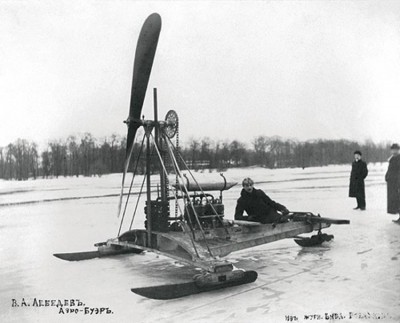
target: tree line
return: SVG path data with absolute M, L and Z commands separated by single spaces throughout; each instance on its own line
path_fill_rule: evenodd
M 315 140 L 301 141 L 286 139 L 279 137 L 258 136 L 249 144 L 236 140 L 215 141 L 207 137 L 189 139 L 187 143 L 178 148 L 187 165 L 193 170 L 206 169 L 221 171 L 233 167 L 259 166 L 273 168 L 325 166 L 331 164 L 347 164 L 351 162 L 354 150 L 362 150 L 364 159 L 368 162 L 381 162 L 386 161 L 388 157 L 389 143 L 376 143 L 369 141 L 362 143 L 346 140 Z M 114 134 L 101 140 L 94 138 L 89 132 L 79 137 L 71 136 L 64 140 L 55 140 L 49 141 L 46 147 L 40 152 L 36 143 L 21 138 L 0 149 L 0 178 L 8 180 L 25 180 L 29 178 L 69 176 L 91 176 L 122 172 L 125 156 L 126 138 Z M 136 160 L 137 167 L 140 174 L 145 171 L 145 154 L 141 153 L 141 158 Z M 134 146 L 133 159 L 137 157 L 141 148 L 141 142 L 136 142 Z M 153 151 L 152 158 L 158 158 Z M 153 162 L 154 171 L 157 164 Z
M 385 162 L 388 158 L 389 146 L 388 142 L 375 143 L 369 140 L 364 143 L 359 143 L 355 141 L 345 140 L 326 140 L 322 139 L 314 140 L 302 141 L 286 139 L 276 136 L 271 137 L 265 136 L 257 136 L 251 143 L 250 147 L 244 143 L 237 140 L 229 141 L 213 141 L 206 137 L 201 139 L 192 138 L 186 146 L 181 150 L 184 158 L 192 168 L 199 168 L 224 169 L 232 167 L 257 166 L 269 168 L 275 168 L 325 166 L 332 164 L 347 164 L 352 161 L 354 150 L 361 150 L 363 153 L 363 158 L 368 162 Z

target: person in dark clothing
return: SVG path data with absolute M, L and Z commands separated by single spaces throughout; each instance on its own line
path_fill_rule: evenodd
M 352 168 L 350 178 L 349 193 L 349 197 L 354 197 L 357 201 L 357 207 L 353 209 L 366 210 L 365 190 L 365 186 L 364 181 L 368 174 L 367 164 L 362 159 L 362 153 L 359 151 L 354 151 L 354 160 L 352 164 Z
M 237 204 L 235 212 L 235 220 L 242 220 L 265 223 L 270 223 L 287 222 L 287 218 L 285 217 L 289 212 L 286 207 L 274 201 L 270 198 L 261 190 L 254 188 L 254 184 L 253 180 L 249 178 L 245 178 L 242 183 L 243 189 L 242 189 L 240 198 L 237 200 Z M 247 216 L 243 216 L 244 210 L 247 214 Z
M 393 221 L 399 223 L 400 223 L 400 156 L 399 152 L 400 148 L 398 144 L 393 144 L 391 147 L 391 151 L 392 155 L 389 160 L 389 164 L 388 169 L 385 176 L 385 179 L 387 183 L 387 213 L 392 214 L 399 214 L 399 219 Z

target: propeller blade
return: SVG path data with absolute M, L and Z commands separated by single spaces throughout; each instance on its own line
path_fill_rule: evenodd
M 128 121 L 128 128 L 127 145 L 126 149 L 127 155 L 133 143 L 137 130 L 141 125 L 139 121 L 141 117 L 141 112 L 150 76 L 161 28 L 161 18 L 159 14 L 153 13 L 147 18 L 142 27 L 138 40 L 136 49 L 133 73 L 130 107 Z
M 119 216 L 121 210 L 124 186 L 125 179 L 128 169 L 133 150 L 133 144 L 138 129 L 141 125 L 140 118 L 144 100 L 150 76 L 161 28 L 161 18 L 159 14 L 153 12 L 145 21 L 140 32 L 136 48 L 134 64 L 129 115 L 127 121 L 128 128 L 126 154 L 124 165 L 122 183 L 118 208 L 118 212 L 117 216 Z

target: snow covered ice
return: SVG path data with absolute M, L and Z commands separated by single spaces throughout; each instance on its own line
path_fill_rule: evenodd
M 168 301 L 158 301 L 143 298 L 131 292 L 129 288 L 170 283 L 190 280 L 198 270 L 170 259 L 150 253 L 142 255 L 128 255 L 78 262 L 67 262 L 53 257 L 53 253 L 94 250 L 93 244 L 117 236 L 120 219 L 116 217 L 121 174 L 87 178 L 64 178 L 19 182 L 0 181 L 0 271 L 2 284 L 0 290 L 0 322 L 9 322 L 241 322 L 333 322 L 400 322 L 400 226 L 391 222 L 396 216 L 386 214 L 386 186 L 383 178 L 388 164 L 369 165 L 370 172 L 366 181 L 367 211 L 353 211 L 356 201 L 347 197 L 350 165 L 300 169 L 277 169 L 249 168 L 231 169 L 224 173 L 227 179 L 240 182 L 244 176 L 255 179 L 255 187 L 263 189 L 271 198 L 283 204 L 293 211 L 310 211 L 326 217 L 350 219 L 351 225 L 333 226 L 324 231 L 335 236 L 334 240 L 316 248 L 300 248 L 291 238 L 230 254 L 227 258 L 239 268 L 258 271 L 259 277 L 254 283 Z M 76 313 L 59 314 L 60 306 L 21 306 L 22 299 L 27 303 L 40 300 L 78 300 L 90 308 L 108 308 L 111 313 L 93 314 Z M 232 219 L 241 188 L 239 184 L 224 193 L 226 219 Z M 201 178 L 219 179 L 219 173 L 194 173 Z M 139 212 L 134 227 L 143 227 L 143 213 Z M 135 180 L 135 188 L 139 188 L 141 177 Z M 14 299 L 20 306 L 12 306 Z

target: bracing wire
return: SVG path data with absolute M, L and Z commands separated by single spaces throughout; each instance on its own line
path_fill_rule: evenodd
M 143 192 L 144 184 L 146 180 L 146 176 L 144 176 L 143 179 L 139 193 L 138 198 L 137 197 L 135 208 L 132 217 L 129 229 L 130 231 L 132 228 L 133 222 L 136 214 L 140 199 Z M 142 147 L 144 146 L 143 143 L 144 143 L 145 135 L 145 133 L 143 139 L 142 143 Z M 151 152 L 151 156 L 153 155 L 154 151 L 154 146 L 153 149 Z M 149 149 L 148 147 L 147 149 Z
M 189 226 L 193 235 L 193 239 L 194 237 L 195 239 L 194 226 L 192 222 L 190 217 L 188 217 L 188 220 Z M 175 165 L 171 157 L 171 163 L 174 169 L 175 173 L 178 174 L 177 167 L 177 165 Z M 181 187 L 181 185 L 178 179 L 178 175 L 177 176 L 177 178 L 178 184 L 176 185 Z M 189 215 L 189 209 L 188 211 L 187 205 L 185 205 L 185 209 Z M 175 193 L 176 200 L 177 202 L 177 196 Z M 165 168 L 164 169 L 167 174 L 166 168 Z M 180 210 L 179 204 L 177 204 L 179 208 Z M 181 191 L 183 192 L 182 188 Z M 161 158 L 160 159 L 161 161 Z M 165 167 L 165 164 L 164 166 Z
M 133 223 L 137 210 L 138 206 L 143 190 L 144 185 L 146 178 L 147 177 L 143 176 L 143 179 L 139 193 L 138 198 L 137 198 L 135 207 L 132 217 L 129 229 L 130 231 L 132 228 Z
M 134 179 L 136 177 L 136 173 L 138 166 L 140 157 L 142 152 L 145 136 L 143 134 L 143 137 L 139 153 L 136 160 L 136 163 L 132 178 L 128 194 L 124 208 L 123 214 L 121 219 L 117 237 L 118 236 L 121 235 L 120 234 L 124 219 L 126 212 L 127 207 L 133 185 Z M 132 150 L 133 152 L 133 149 Z
M 168 176 L 168 173 L 165 166 L 159 150 L 155 142 L 155 140 L 152 134 L 151 133 L 151 137 L 152 139 L 154 144 L 155 150 L 159 158 L 163 171 L 166 176 Z M 196 247 L 194 241 L 194 233 L 192 228 L 191 226 L 191 230 L 193 234 L 193 238 L 190 234 L 189 236 L 191 240 L 194 250 L 198 258 L 199 257 L 200 258 Z M 173 190 L 175 201 L 178 201 L 178 198 L 176 190 Z M 183 215 L 182 211 L 179 204 L 180 203 L 177 203 L 177 205 L 181 214 L 182 217 Z M 184 226 L 181 226 L 184 231 L 186 231 L 185 230 Z
M 194 216 L 199 227 L 199 228 L 204 240 L 208 251 L 211 256 L 214 257 L 212 253 L 208 243 L 203 229 L 196 211 L 190 198 L 188 198 L 188 201 L 192 210 L 193 210 Z M 171 148 L 169 144 L 171 144 L 169 140 L 167 142 L 168 153 L 169 152 L 172 161 L 176 166 L 176 171 L 183 184 L 184 182 L 184 178 L 183 180 L 182 175 L 177 163 L 177 161 Z M 181 190 L 183 188 L 187 196 L 189 197 L 189 193 L 185 185 L 184 184 L 180 185 Z
M 179 143 L 179 120 L 177 120 L 176 129 L 177 127 L 176 136 L 176 149 L 179 154 L 179 146 L 180 148 Z M 178 202 L 176 199 L 175 206 L 175 217 L 177 214 L 177 210 Z M 178 178 L 176 174 L 175 179 L 175 183 L 178 187 Z
M 161 155 L 157 147 L 157 145 L 155 145 L 155 148 L 161 163 L 164 172 L 168 177 L 168 173 L 166 170 L 166 168 L 161 156 Z M 194 227 L 191 221 L 190 216 L 189 218 L 189 224 L 194 237 L 195 237 L 193 229 Z M 174 168 L 176 175 L 177 173 L 177 169 L 176 165 L 175 165 L 172 160 L 172 165 Z M 178 201 L 178 198 L 175 190 L 174 193 L 175 201 Z M 180 208 L 179 204 L 177 204 L 181 213 L 181 215 L 183 215 L 182 211 Z M 152 137 L 154 144 L 155 142 L 155 140 L 152 134 L 151 135 L 151 139 Z M 185 206 L 186 211 L 188 212 L 187 206 Z M 179 183 L 178 183 L 179 185 L 181 184 Z
M 188 167 L 186 163 L 180 154 L 178 154 L 183 164 L 188 171 L 191 176 L 196 184 L 203 195 L 205 195 L 204 191 L 203 190 L 191 171 Z M 227 235 L 228 240 L 230 236 L 230 235 L 228 230 L 225 225 L 221 217 L 215 209 L 212 203 L 208 203 L 213 211 L 215 216 L 216 216 L 224 228 Z M 171 146 L 173 147 L 172 143 L 169 138 L 167 138 Z

